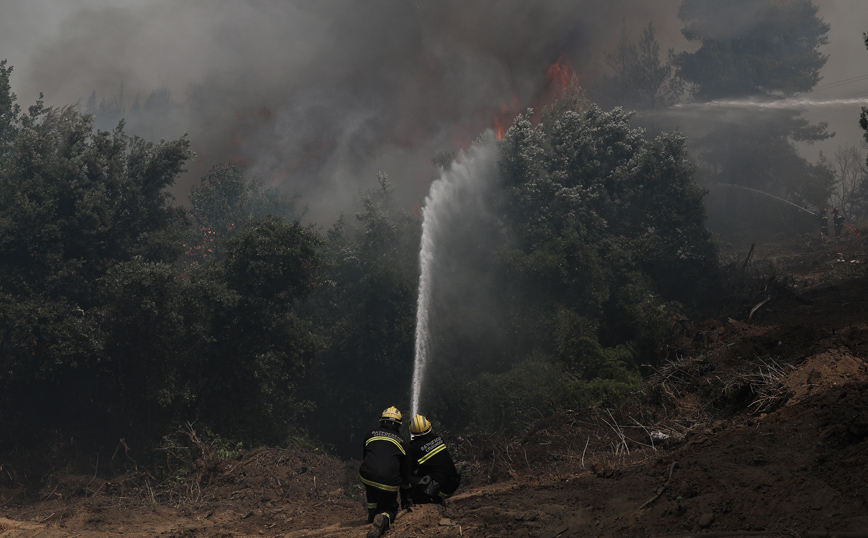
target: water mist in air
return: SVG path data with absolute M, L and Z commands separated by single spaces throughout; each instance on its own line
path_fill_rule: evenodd
M 466 215 L 478 215 L 487 204 L 491 188 L 497 175 L 496 157 L 497 151 L 493 135 L 489 132 L 486 137 L 489 142 L 469 148 L 466 152 L 462 151 L 449 170 L 442 171 L 441 176 L 432 183 L 422 211 L 422 231 L 420 251 L 420 276 L 417 306 L 414 367 L 412 382 L 411 417 L 419 413 L 421 393 L 427 368 L 429 364 L 430 334 L 430 317 L 432 313 L 432 292 L 436 293 L 437 262 L 443 262 L 437 257 L 443 255 L 444 243 L 474 232 L 467 224 Z

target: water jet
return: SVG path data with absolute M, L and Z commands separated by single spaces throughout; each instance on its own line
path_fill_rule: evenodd
M 419 413 L 422 391 L 430 359 L 431 319 L 437 285 L 445 283 L 437 280 L 439 262 L 444 253 L 445 244 L 473 231 L 467 223 L 469 218 L 478 221 L 486 210 L 490 197 L 490 189 L 494 184 L 497 177 L 497 145 L 492 133 L 488 132 L 481 138 L 482 142 L 474 144 L 466 151 L 461 152 L 449 169 L 441 169 L 441 176 L 432 183 L 422 209 L 422 234 L 420 244 L 420 277 L 418 290 L 413 372 L 411 390 L 411 417 Z

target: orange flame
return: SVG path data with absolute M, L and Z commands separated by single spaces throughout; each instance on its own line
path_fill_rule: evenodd
M 575 72 L 569 61 L 564 58 L 562 53 L 557 61 L 546 69 L 547 91 L 555 90 L 559 91 L 567 88 Z
M 536 124 L 539 120 L 539 111 L 543 108 L 552 104 L 569 85 L 576 74 L 569 60 L 561 53 L 556 62 L 547 67 L 545 71 L 545 78 L 546 82 L 543 88 L 531 102 L 531 106 L 536 112 L 533 120 Z M 498 139 L 502 139 L 508 129 L 512 124 L 519 111 L 518 99 L 513 95 L 510 104 L 501 104 L 499 113 L 495 113 L 493 120 L 495 133 Z
M 502 104 L 500 107 L 500 112 L 494 116 L 494 129 L 498 140 L 501 140 L 505 134 L 506 130 L 510 127 L 518 112 L 518 100 L 513 94 L 510 101 L 510 104 Z
M 268 106 L 263 106 L 259 109 L 243 113 L 236 111 L 232 112 L 236 121 L 227 129 L 230 141 L 228 151 L 224 158 L 229 162 L 242 168 L 247 168 L 249 163 L 243 154 L 243 147 L 246 140 L 251 134 L 268 125 L 274 120 L 274 114 Z

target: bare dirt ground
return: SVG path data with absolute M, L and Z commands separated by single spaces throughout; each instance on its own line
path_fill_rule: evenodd
M 852 234 L 841 243 L 800 243 L 753 253 L 752 263 L 774 263 L 776 276 L 738 317 L 700 322 L 677 321 L 678 337 L 669 345 L 669 361 L 652 375 L 644 402 L 617 414 L 601 410 L 562 412 L 538 422 L 520 439 L 446 437 L 466 477 L 458 494 L 442 506 L 420 506 L 402 515 L 385 536 L 416 537 L 568 537 L 745 536 L 752 535 L 868 537 L 868 278 L 865 265 L 868 244 Z M 290 448 L 257 450 L 228 460 L 204 451 L 193 473 L 174 484 L 151 484 L 146 473 L 105 478 L 96 472 L 64 471 L 25 485 L 21 471 L 0 461 L 0 538 L 121 536 L 210 537 L 363 537 L 367 530 L 363 493 L 356 476 L 357 462 L 342 462 L 314 451 Z

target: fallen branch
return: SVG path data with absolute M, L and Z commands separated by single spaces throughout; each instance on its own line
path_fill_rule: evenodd
M 748 319 L 749 320 L 751 320 L 755 312 L 772 298 L 769 295 L 767 298 L 756 305 L 752 308 L 749 314 Z
M 670 465 L 669 470 L 668 477 L 665 483 L 661 486 L 653 497 L 640 506 L 639 510 L 643 510 L 645 508 L 658 498 L 660 497 L 667 487 L 671 480 L 674 469 L 678 462 L 674 462 Z
M 742 267 L 742 271 L 745 271 L 747 266 L 750 261 L 752 257 L 754 252 L 755 244 L 751 244 L 750 250 L 747 256 L 746 257 Z

